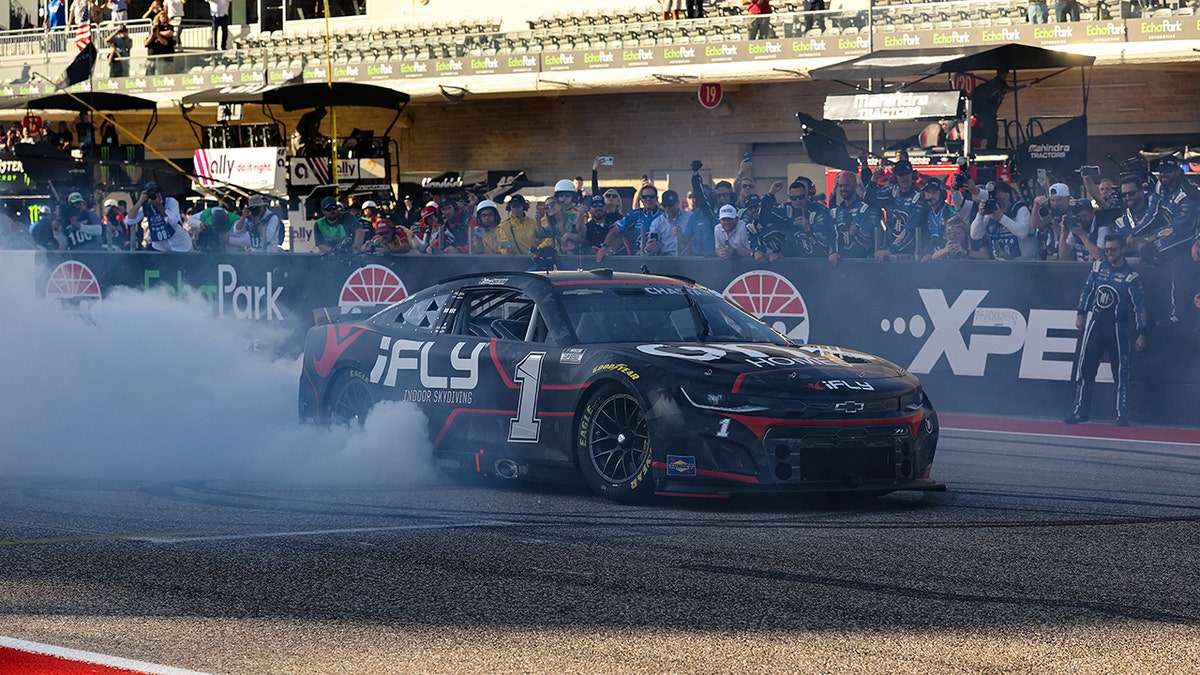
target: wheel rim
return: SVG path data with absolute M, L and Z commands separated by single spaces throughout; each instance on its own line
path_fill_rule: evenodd
M 609 397 L 600 404 L 589 433 L 589 454 L 592 466 L 598 476 L 606 482 L 623 483 L 633 478 L 641 471 L 649 451 L 649 442 L 643 410 L 637 399 L 629 394 L 621 393 Z
M 341 424 L 362 424 L 372 404 L 370 393 L 364 384 L 356 380 L 343 387 L 331 407 L 331 418 L 334 423 Z

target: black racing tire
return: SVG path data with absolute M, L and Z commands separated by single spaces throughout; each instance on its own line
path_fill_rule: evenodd
M 577 460 L 583 477 L 591 489 L 604 498 L 624 504 L 642 503 L 653 495 L 652 454 L 647 422 L 645 417 L 646 407 L 636 393 L 616 384 L 606 384 L 595 391 L 588 400 L 579 419 L 576 436 L 576 448 Z
M 357 371 L 345 371 L 337 376 L 329 387 L 326 399 L 326 420 L 332 425 L 356 425 L 361 427 L 374 405 L 374 401 L 366 377 Z

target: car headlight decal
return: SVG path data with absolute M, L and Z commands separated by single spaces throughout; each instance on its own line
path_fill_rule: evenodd
M 741 397 L 732 394 L 719 392 L 690 392 L 681 386 L 680 390 L 686 400 L 695 408 L 719 412 L 744 413 L 765 411 L 768 407 L 749 404 Z

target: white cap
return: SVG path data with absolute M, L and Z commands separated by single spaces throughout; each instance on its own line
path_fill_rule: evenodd
M 718 214 L 720 219 L 731 218 L 735 219 L 738 218 L 738 209 L 732 205 L 727 204 L 721 207 Z
M 362 209 L 373 208 L 378 209 L 377 205 L 373 200 L 368 200 L 362 204 Z
M 1054 197 L 1070 197 L 1070 190 L 1067 185 L 1060 183 L 1055 183 L 1049 187 L 1049 196 Z
M 118 206 L 118 202 L 113 199 L 106 199 L 103 204 L 103 208 L 115 207 Z

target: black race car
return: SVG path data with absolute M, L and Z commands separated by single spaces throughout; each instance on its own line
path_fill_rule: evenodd
M 884 359 L 840 348 L 796 344 L 707 288 L 684 279 L 596 270 L 540 273 L 509 272 L 451 278 L 370 316 L 337 317 L 308 331 L 299 386 L 300 418 L 328 424 L 361 421 L 380 399 L 412 401 L 425 413 L 438 467 L 507 478 L 550 477 L 577 470 L 598 494 L 620 502 L 635 502 L 654 494 L 722 496 L 742 492 L 868 492 L 945 489 L 929 477 L 939 432 L 936 414 L 916 377 Z

